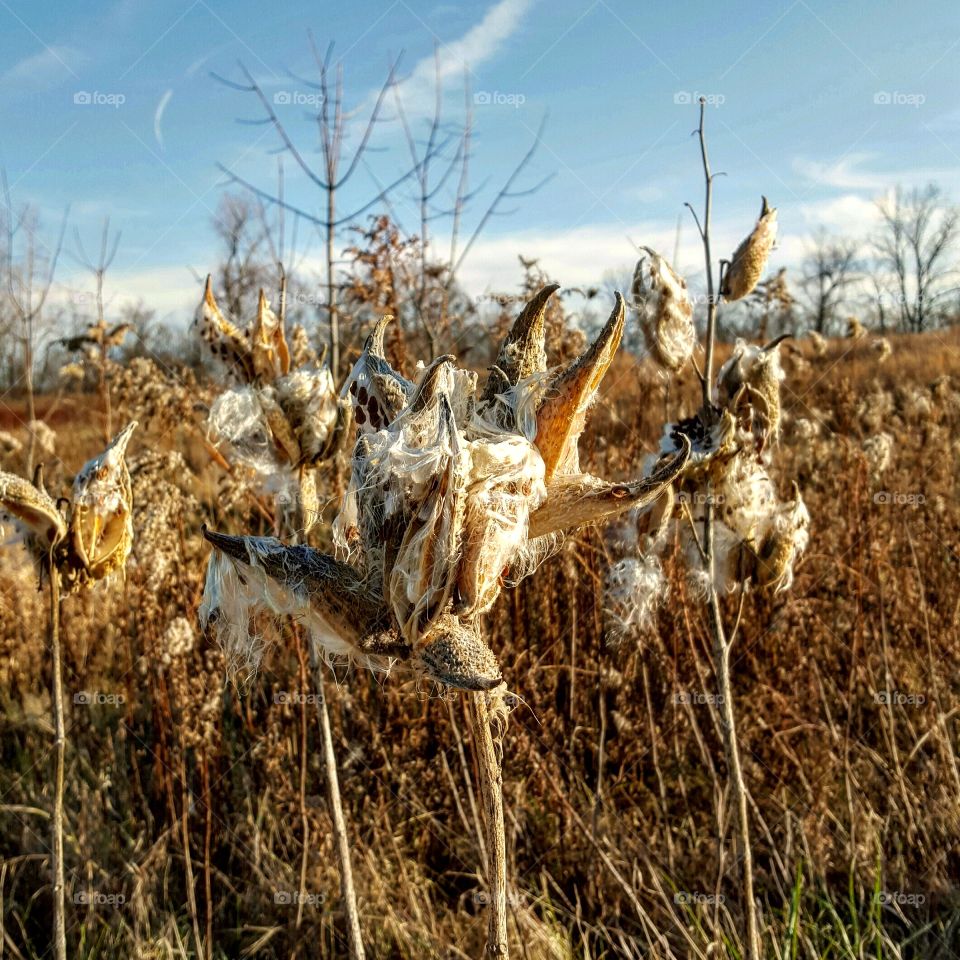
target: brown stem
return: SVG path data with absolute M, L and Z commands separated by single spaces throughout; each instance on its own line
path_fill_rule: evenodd
M 311 642 L 310 648 L 317 698 L 317 710 L 323 741 L 324 765 L 326 776 L 328 798 L 341 879 L 341 894 L 346 915 L 350 960 L 364 960 L 365 956 L 353 881 L 349 842 L 343 811 L 329 713 L 324 692 L 322 665 L 318 660 L 315 649 Z
M 749 808 L 740 759 L 730 672 L 730 644 L 726 638 L 719 598 L 715 584 L 714 520 L 712 484 L 709 478 L 706 483 L 706 501 L 703 523 L 703 561 L 709 584 L 708 608 L 718 695 L 721 707 L 721 724 L 731 790 L 737 813 L 747 944 L 746 955 L 749 960 L 760 960 L 760 949 L 757 912 L 754 894 L 752 850 L 750 840 Z M 705 201 L 704 218 L 700 232 L 704 250 L 708 293 L 708 309 L 703 386 L 704 417 L 711 417 L 711 387 L 718 306 L 718 300 L 714 284 L 710 242 L 713 176 L 710 167 L 705 134 L 705 101 L 701 98 L 698 131 L 705 183 Z
M 53 865 L 54 927 L 55 953 L 56 960 L 66 960 L 64 852 L 63 838 L 64 832 L 63 800 L 65 767 L 65 729 L 62 676 L 62 657 L 60 641 L 60 590 L 59 573 L 51 561 L 49 568 L 49 627 L 52 662 L 52 677 L 55 730 L 55 748 L 56 766 L 54 790 L 53 829 Z
M 472 740 L 477 766 L 487 839 L 487 882 L 489 894 L 488 917 L 488 931 L 485 955 L 492 957 L 507 958 L 509 954 L 507 935 L 507 887 L 506 848 L 503 809 L 502 766 L 491 724 L 491 704 L 494 698 L 503 697 L 503 687 L 490 693 L 478 692 L 468 694 L 473 732 Z M 502 732 L 498 732 L 497 743 L 502 741 Z

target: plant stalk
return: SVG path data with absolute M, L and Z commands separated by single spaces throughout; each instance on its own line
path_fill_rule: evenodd
M 478 769 L 481 798 L 487 842 L 487 883 L 489 891 L 488 918 L 488 931 L 485 955 L 490 957 L 507 958 L 509 954 L 507 934 L 507 875 L 505 830 L 504 826 L 501 755 L 497 748 L 502 742 L 502 731 L 494 738 L 491 721 L 491 698 L 502 695 L 502 689 L 491 694 L 480 692 L 471 693 L 468 698 L 473 734 L 472 742 Z
M 715 581 L 714 520 L 712 482 L 707 479 L 703 526 L 704 564 L 710 586 L 708 604 L 714 666 L 721 708 L 721 724 L 731 790 L 736 807 L 742 871 L 742 892 L 747 930 L 747 960 L 761 960 L 757 913 L 754 895 L 753 866 L 747 794 L 741 766 L 730 672 L 730 644 L 727 640 Z M 708 293 L 708 306 L 703 389 L 704 415 L 710 418 L 711 388 L 719 297 L 715 291 L 710 239 L 713 175 L 710 166 L 705 134 L 705 101 L 701 98 L 698 132 L 705 182 L 705 199 L 704 218 L 700 232 L 704 250 Z
M 64 807 L 63 803 L 65 771 L 65 727 L 62 674 L 62 657 L 60 639 L 60 585 L 59 574 L 51 558 L 48 566 L 49 582 L 49 629 L 52 663 L 52 693 L 55 728 L 55 758 L 56 766 L 54 787 L 53 828 L 53 860 L 54 940 L 56 960 L 66 960 L 64 850 Z
M 349 842 L 343 812 L 330 719 L 324 689 L 322 666 L 318 661 L 312 642 L 310 648 L 311 665 L 314 673 L 317 698 L 317 710 L 323 741 L 324 764 L 328 798 L 341 881 L 341 894 L 346 916 L 350 960 L 364 960 L 365 956 L 352 873 Z

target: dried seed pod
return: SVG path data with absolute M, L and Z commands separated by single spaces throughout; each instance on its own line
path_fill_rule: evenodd
M 736 250 L 724 275 L 721 293 L 727 301 L 739 300 L 748 295 L 754 290 L 762 275 L 777 235 L 777 209 L 769 206 L 767 199 L 763 196 L 760 216 L 753 230 Z
M 216 302 L 212 289 L 212 279 L 208 274 L 203 298 L 195 316 L 194 323 L 200 330 L 202 337 L 216 357 L 225 363 L 241 382 L 252 382 L 255 376 L 254 362 L 249 341 L 246 335 L 223 315 Z
M 387 315 L 378 321 L 374 330 L 367 338 L 363 350 L 346 379 L 341 390 L 341 398 L 350 402 L 353 407 L 355 420 L 362 433 L 376 432 L 391 424 L 407 404 L 414 391 L 414 385 L 394 370 L 386 359 L 384 349 L 384 333 L 387 325 L 394 317 Z
M 259 294 L 257 315 L 251 331 L 251 349 L 254 374 L 265 382 L 269 382 L 280 376 L 287 374 L 290 369 L 290 356 L 281 320 L 271 309 L 262 288 Z
M 5 535 L 12 533 L 11 539 L 22 540 L 35 558 L 39 559 L 66 536 L 67 528 L 54 500 L 41 488 L 16 475 L 0 472 L 0 530 Z
M 644 247 L 651 259 L 649 270 L 650 286 L 645 285 L 645 258 L 638 262 L 634 271 L 633 294 L 634 305 L 640 310 L 642 329 L 647 349 L 657 362 L 668 371 L 678 372 L 692 355 L 696 341 L 696 334 L 693 321 L 693 307 L 689 297 L 685 280 L 677 274 L 666 260 L 649 247 Z
M 292 327 L 290 339 L 291 368 L 299 368 L 309 366 L 320 366 L 321 362 L 318 359 L 316 352 L 313 348 L 306 330 L 301 324 L 296 324 Z
M 131 480 L 125 460 L 125 451 L 138 422 L 132 421 L 114 439 L 101 455 L 87 462 L 75 478 L 70 505 L 70 520 L 65 555 L 60 566 L 65 588 L 69 591 L 101 579 L 124 566 L 131 550 L 133 541 L 133 509 Z
M 273 387 L 264 387 L 258 391 L 257 396 L 264 416 L 276 443 L 283 452 L 288 465 L 298 465 L 301 460 L 301 450 L 295 433 L 284 411 L 277 400 L 275 391 Z
M 884 363 L 892 354 L 893 350 L 890 341 L 884 337 L 874 339 L 869 346 L 877 353 L 877 362 L 880 364 Z
M 738 340 L 733 353 L 717 374 L 717 393 L 721 404 L 735 414 L 742 425 L 750 424 L 760 453 L 770 438 L 777 439 L 781 415 L 780 384 L 785 375 L 780 362 L 779 347 L 784 337 L 779 337 L 763 348 Z
M 788 589 L 792 585 L 796 561 L 806 548 L 809 538 L 808 532 L 810 517 L 796 484 L 793 484 L 794 500 L 778 512 L 769 531 L 763 539 L 756 553 L 753 577 L 758 586 L 780 592 Z
M 811 330 L 807 335 L 813 345 L 813 352 L 816 357 L 822 357 L 826 354 L 828 345 L 828 340 L 815 330 Z
M 850 316 L 847 321 L 847 329 L 846 334 L 847 338 L 856 340 L 861 339 L 867 335 L 867 330 L 856 316 Z

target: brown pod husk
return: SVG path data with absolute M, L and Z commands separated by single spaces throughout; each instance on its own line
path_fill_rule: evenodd
M 721 288 L 721 293 L 727 301 L 735 301 L 744 298 L 754 290 L 762 275 L 777 235 L 777 210 L 769 205 L 767 198 L 763 196 L 760 216 L 753 230 L 736 250 L 726 271 Z

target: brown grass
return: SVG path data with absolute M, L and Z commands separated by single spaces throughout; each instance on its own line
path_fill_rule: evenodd
M 785 478 L 797 478 L 813 519 L 811 544 L 788 595 L 748 595 L 733 658 L 745 776 L 751 794 L 756 867 L 766 956 L 948 957 L 960 946 L 960 816 L 958 643 L 960 334 L 891 338 L 894 353 L 882 366 L 867 342 L 831 341 L 827 356 L 787 353 L 781 464 Z M 77 957 L 199 957 L 198 935 L 214 957 L 337 957 L 346 953 L 334 854 L 319 765 L 319 733 L 293 636 L 283 627 L 259 677 L 244 695 L 224 686 L 222 658 L 195 629 L 205 554 L 197 531 L 204 520 L 242 533 L 266 529 L 260 515 L 175 423 L 153 422 L 138 436 L 136 452 L 181 449 L 191 470 L 161 465 L 135 476 L 138 537 L 127 577 L 64 603 L 64 670 L 68 705 L 67 826 L 68 941 Z M 672 599 L 659 615 L 659 630 L 641 648 L 609 650 L 604 643 L 600 602 L 610 546 L 603 530 L 573 536 L 533 579 L 504 594 L 489 618 L 491 641 L 518 701 L 507 732 L 504 773 L 513 950 L 523 958 L 736 956 L 741 918 L 730 822 L 704 612 L 672 569 Z M 477 957 L 485 934 L 478 797 L 463 699 L 355 672 L 329 688 L 364 933 L 371 957 Z M 23 557 L 6 550 L 0 557 L 0 957 L 42 957 L 50 937 L 49 821 L 53 758 L 43 600 Z M 698 388 L 690 372 L 668 392 L 650 364 L 622 355 L 608 375 L 581 463 L 603 477 L 629 476 L 656 444 L 663 419 L 692 412 Z M 55 420 L 64 466 L 48 465 L 51 489 L 67 481 L 100 441 L 91 397 L 72 398 L 57 409 Z M 892 464 L 873 478 L 861 442 L 882 430 L 895 440 Z M 0 427 L 17 430 L 22 411 L 0 407 Z M 99 703 L 73 702 L 85 690 Z

